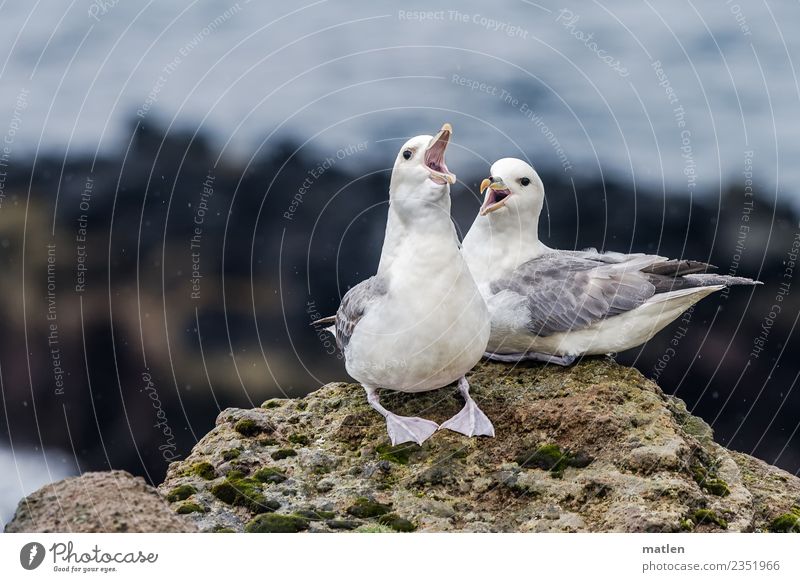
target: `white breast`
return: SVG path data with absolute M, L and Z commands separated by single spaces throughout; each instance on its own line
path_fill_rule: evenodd
M 457 380 L 477 363 L 484 352 L 489 338 L 490 326 L 487 308 L 453 239 L 430 236 L 408 238 L 395 251 L 385 299 L 365 316 L 357 326 L 347 350 L 347 372 L 362 383 L 400 391 L 415 392 L 439 388 Z

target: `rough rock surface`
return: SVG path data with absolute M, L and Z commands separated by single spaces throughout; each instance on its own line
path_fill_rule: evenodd
M 188 532 L 197 531 L 197 527 L 190 521 L 173 513 L 154 488 L 146 484 L 142 478 L 133 476 L 125 471 L 91 472 L 45 486 L 25 498 L 20 502 L 14 517 L 5 528 L 5 532 L 65 532 L 84 533 L 107 532 Z
M 495 424 L 497 438 L 469 438 L 447 431 L 437 433 L 423 445 L 389 446 L 383 419 L 369 407 L 358 384 L 331 383 L 302 399 L 273 399 L 254 410 L 228 409 L 219 414 L 216 427 L 199 442 L 186 460 L 171 465 L 161 491 L 176 512 L 187 515 L 203 531 L 291 532 L 296 531 L 621 531 L 625 532 L 718 531 L 792 531 L 800 528 L 800 479 L 746 455 L 727 450 L 714 442 L 709 425 L 688 413 L 682 401 L 667 395 L 638 372 L 604 359 L 589 359 L 569 368 L 481 363 L 469 376 L 473 396 Z M 464 405 L 454 387 L 417 395 L 382 393 L 384 406 L 400 414 L 419 415 L 442 423 Z

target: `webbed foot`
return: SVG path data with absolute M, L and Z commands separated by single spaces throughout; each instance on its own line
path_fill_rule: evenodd
M 495 437 L 494 427 L 489 419 L 478 406 L 469 394 L 469 384 L 464 376 L 459 381 L 459 390 L 466 401 L 465 405 L 460 412 L 442 424 L 439 429 L 448 429 L 470 437 L 475 436 L 486 436 Z

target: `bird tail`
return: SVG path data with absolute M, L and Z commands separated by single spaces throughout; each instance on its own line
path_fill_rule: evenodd
M 331 334 L 336 338 L 336 324 L 335 326 L 336 316 L 334 315 L 330 316 L 319 318 L 311 322 L 310 326 L 318 326 L 322 325 L 333 324 L 326 327 L 322 328 L 322 330 Z
M 309 324 L 312 326 L 322 325 L 329 324 L 335 324 L 336 316 L 334 315 L 332 316 L 322 317 L 314 320 Z
M 751 286 L 764 284 L 763 282 L 744 277 L 732 276 L 713 274 L 688 274 L 683 276 L 683 279 L 691 281 L 699 286 L 705 286 L 722 285 L 728 287 L 735 285 L 747 285 Z
M 676 260 L 668 260 L 656 263 L 646 268 L 642 269 L 642 272 L 657 275 L 661 275 L 671 277 L 676 277 L 698 273 L 703 273 L 709 270 L 713 270 L 717 268 L 713 265 L 699 261 L 685 260 L 678 259 Z

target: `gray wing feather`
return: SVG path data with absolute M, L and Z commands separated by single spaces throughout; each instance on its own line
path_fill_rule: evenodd
M 335 317 L 336 340 L 340 350 L 344 351 L 350 340 L 357 325 L 373 303 L 387 293 L 386 281 L 382 278 L 376 275 L 360 283 L 352 288 L 345 294 Z
M 505 289 L 525 297 L 530 318 L 527 327 L 533 333 L 542 336 L 584 328 L 598 321 L 635 309 L 655 294 L 655 288 L 639 270 L 643 257 L 636 257 L 637 261 L 630 261 L 632 268 L 627 268 L 625 262 L 612 262 L 596 258 L 587 258 L 573 254 L 556 253 L 542 256 L 527 262 L 516 269 L 510 277 L 496 281 L 490 285 L 493 294 Z

